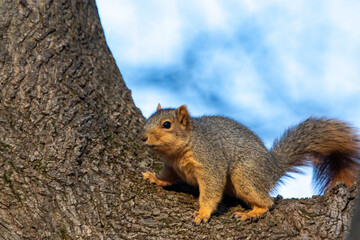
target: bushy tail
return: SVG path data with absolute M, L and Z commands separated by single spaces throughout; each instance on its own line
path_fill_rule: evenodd
M 307 165 L 312 162 L 314 167 L 314 175 L 313 179 L 317 189 L 323 191 L 327 188 L 334 186 L 336 182 L 344 182 L 347 186 L 351 186 L 356 180 L 357 173 L 359 169 L 360 151 L 360 142 L 359 135 L 356 134 L 356 130 L 344 122 L 331 119 L 317 118 L 309 118 L 295 127 L 288 129 L 280 139 L 275 141 L 271 151 L 274 156 L 278 159 L 285 168 L 286 172 L 290 171 L 297 172 L 296 167 Z

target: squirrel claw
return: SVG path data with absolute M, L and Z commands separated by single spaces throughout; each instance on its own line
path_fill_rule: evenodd
M 234 218 L 239 218 L 244 221 L 247 220 L 251 219 L 250 218 L 246 213 L 242 212 L 234 212 L 233 215 Z
M 234 213 L 235 217 L 240 217 L 242 221 L 243 220 L 251 220 L 251 221 L 260 219 L 262 215 L 268 211 L 268 208 L 263 208 L 255 206 L 254 207 L 251 211 L 246 213 L 242 212 L 236 212 Z
M 201 222 L 207 223 L 209 219 L 209 217 L 205 217 L 200 215 L 199 212 L 200 211 L 194 211 L 194 213 L 192 215 L 193 219 L 194 217 L 193 223 L 197 225 L 200 225 Z
M 199 211 L 194 211 L 194 213 L 192 215 L 193 218 L 195 218 L 199 215 Z
M 149 172 L 142 172 L 143 178 L 145 180 L 149 180 L 150 183 L 154 185 L 156 185 L 160 187 L 170 186 L 172 184 L 169 182 L 160 180 L 157 178 L 155 173 Z
M 145 180 L 149 180 L 149 182 L 155 184 L 155 179 L 157 179 L 155 173 L 149 172 L 142 172 L 143 178 Z

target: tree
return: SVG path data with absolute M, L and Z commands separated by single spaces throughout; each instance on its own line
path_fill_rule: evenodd
M 144 119 L 141 113 L 134 103 L 106 43 L 94 0 L 29 1 L 25 0 L 14 1 L 0 0 L 0 197 L 0 238 L 5 239 L 74 239 L 79 238 L 110 239 L 147 238 L 151 239 L 168 238 L 203 238 L 210 236 L 221 238 L 264 238 L 275 239 L 292 237 L 313 239 L 326 237 L 333 239 L 344 236 L 350 224 L 350 216 L 355 203 L 356 187 L 348 189 L 343 185 L 338 185 L 323 196 L 316 196 L 310 199 L 277 200 L 274 208 L 256 223 L 241 222 L 230 217 L 240 202 L 229 198 L 224 199 L 209 224 L 193 227 L 190 216 L 197 205 L 197 190 L 182 183 L 163 190 L 150 185 L 141 179 L 141 170 L 159 168 L 160 161 L 139 142 L 138 133 L 141 129 Z
M 360 190 L 358 192 L 356 207 L 355 208 L 351 222 L 351 229 L 349 235 L 347 236 L 347 240 L 356 240 L 360 238 Z M 357 183 L 360 189 L 360 173 L 360 171 L 357 179 Z

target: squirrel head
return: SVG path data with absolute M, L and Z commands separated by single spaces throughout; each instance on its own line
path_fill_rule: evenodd
M 162 109 L 160 104 L 159 104 L 155 113 L 147 119 L 144 126 L 143 131 L 141 135 L 141 139 L 144 143 L 155 151 L 163 155 L 168 156 L 176 155 L 182 152 L 187 145 L 189 144 L 192 127 L 192 120 L 190 115 L 185 104 L 176 109 Z

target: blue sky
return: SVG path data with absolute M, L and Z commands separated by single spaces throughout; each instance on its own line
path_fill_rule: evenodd
M 135 103 L 142 111 L 145 117 L 151 116 L 159 102 L 164 107 L 177 107 L 183 104 L 187 105 L 192 115 L 225 115 L 242 123 L 257 133 L 267 146 L 271 147 L 273 140 L 281 135 L 285 129 L 311 116 L 322 116 L 333 117 L 345 120 L 360 128 L 360 4 L 358 0 L 341 1 L 297 1 L 275 0 L 266 1 L 246 0 L 200 0 L 196 1 L 184 0 L 98 0 L 97 5 L 107 41 L 127 85 L 131 90 Z M 313 194 L 311 184 L 311 169 L 307 168 L 306 175 L 294 174 L 295 180 L 287 179 L 285 185 L 279 187 L 277 192 L 285 197 L 307 197 Z

